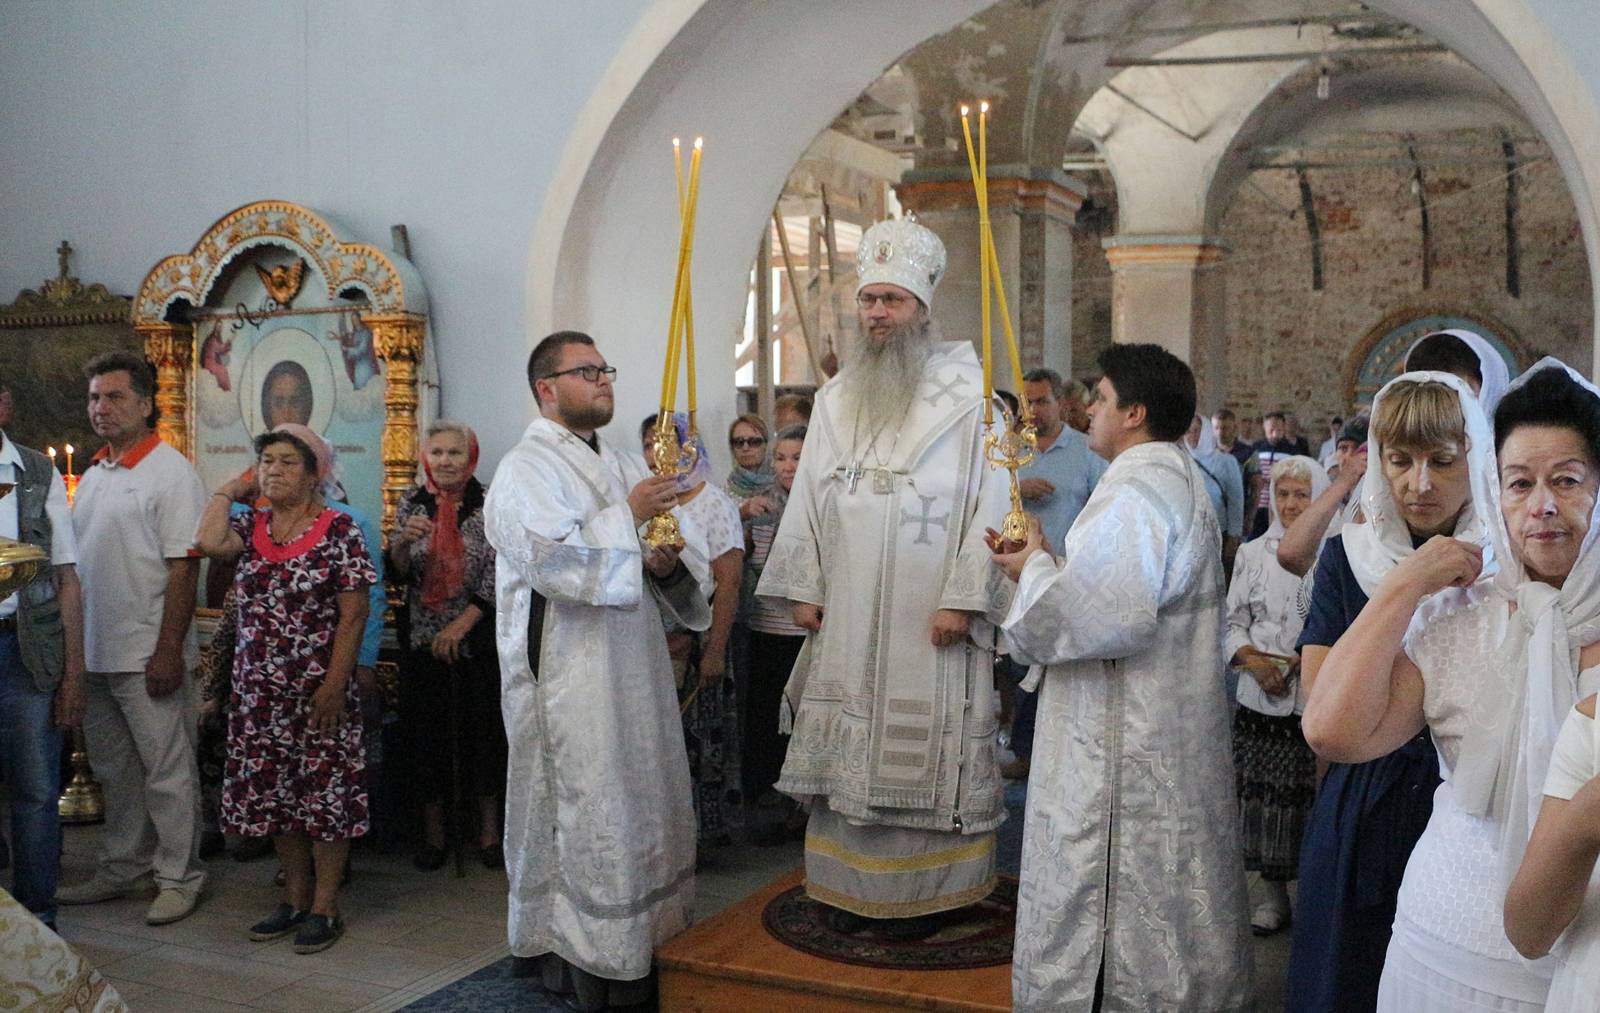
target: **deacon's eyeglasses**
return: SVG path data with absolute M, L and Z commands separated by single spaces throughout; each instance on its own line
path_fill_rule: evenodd
M 606 366 L 583 365 L 545 375 L 538 379 L 551 379 L 576 373 L 589 383 L 598 383 L 602 377 L 609 381 L 614 382 L 617 372 L 616 367 Z
M 857 295 L 856 300 L 859 306 L 864 309 L 869 309 L 876 303 L 881 303 L 886 309 L 897 310 L 913 297 L 900 293 L 893 292 L 881 293 L 872 293 L 862 292 Z
M 730 446 L 743 449 L 748 448 L 757 448 L 765 445 L 766 441 L 765 437 L 757 436 L 752 437 L 734 437 L 729 440 Z

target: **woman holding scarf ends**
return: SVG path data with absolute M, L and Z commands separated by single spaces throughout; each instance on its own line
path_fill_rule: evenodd
M 739 506 L 730 495 L 709 482 L 710 464 L 702 439 L 689 435 L 687 415 L 679 412 L 672 417 L 679 441 L 695 448 L 695 464 L 688 474 L 679 476 L 678 506 L 673 507 L 685 544 L 680 556 L 711 605 L 712 622 L 703 635 L 676 628 L 668 629 L 669 652 L 680 679 L 679 691 L 702 857 L 709 848 L 732 843 L 732 827 L 741 809 L 738 712 L 735 685 L 728 675 L 730 641 L 738 606 L 743 569 L 744 541 Z M 655 437 L 656 415 L 641 423 L 641 438 L 647 462 L 654 468 L 651 452 Z
M 1337 1013 L 1373 1009 L 1393 923 L 1399 887 L 1410 853 L 1427 823 L 1439 777 L 1437 754 L 1430 736 L 1419 734 L 1386 756 L 1358 764 L 1330 763 L 1321 781 L 1302 842 L 1294 932 L 1287 978 L 1287 1008 L 1307 1013 Z M 1374 408 L 1369 437 L 1386 438 L 1396 451 L 1387 462 L 1379 458 L 1378 445 L 1370 441 L 1354 470 L 1364 470 L 1340 534 L 1324 539 L 1331 522 L 1341 513 L 1334 490 L 1316 500 L 1278 546 L 1280 564 L 1293 573 L 1316 567 L 1307 616 L 1299 641 L 1304 691 L 1310 698 L 1322 663 L 1389 571 L 1435 533 L 1453 533 L 1487 547 L 1490 539 L 1487 523 L 1469 516 L 1467 470 L 1459 466 L 1466 454 L 1491 451 L 1485 441 L 1464 450 L 1460 443 L 1427 443 L 1453 434 L 1432 433 L 1414 423 L 1414 390 L 1392 403 L 1381 428 Z M 1505 388 L 1506 365 L 1486 342 L 1467 331 L 1451 331 L 1425 335 L 1408 354 L 1408 368 L 1427 363 L 1455 376 L 1459 384 L 1432 402 L 1475 396 L 1481 413 L 1491 412 Z M 1381 503 L 1382 523 L 1365 520 Z
M 774 473 L 768 461 L 769 430 L 765 420 L 754 414 L 741 414 L 730 424 L 728 439 L 734 466 L 727 477 L 726 492 L 737 502 L 741 519 L 747 521 L 771 512 L 774 508 L 771 496 L 767 495 L 774 482 Z
M 445 804 L 457 788 L 472 798 L 482 862 L 490 869 L 503 867 L 500 816 L 506 777 L 507 749 L 500 699 L 500 678 L 494 640 L 495 554 L 485 535 L 483 508 L 486 488 L 473 476 L 478 460 L 477 434 L 463 423 L 441 420 L 427 428 L 422 456 L 423 486 L 404 495 L 397 508 L 387 553 L 395 579 L 407 582 L 408 657 L 400 682 L 401 713 L 424 817 L 423 840 L 413 863 L 426 872 L 442 867 L 446 852 Z M 452 820 L 459 825 L 467 814 L 455 812 Z
M 227 765 L 222 803 L 225 828 L 249 836 L 272 836 L 286 875 L 284 903 L 249 929 L 252 940 L 263 941 L 294 933 L 294 952 L 311 953 L 330 947 L 344 933 L 337 898 L 351 839 L 368 831 L 368 799 L 364 784 L 361 711 L 353 675 L 368 608 L 368 590 L 377 578 L 358 527 L 349 515 L 330 509 L 318 489 L 333 463 L 324 443 L 303 427 L 288 425 L 256 438 L 256 476 L 232 479 L 213 494 L 199 525 L 196 546 L 211 559 L 238 563 L 235 581 L 238 615 Z M 229 515 L 232 502 L 254 504 L 259 491 L 269 505 Z
M 1256 935 L 1271 935 L 1290 923 L 1290 905 L 1286 884 L 1296 878 L 1302 835 L 1316 789 L 1316 758 L 1304 741 L 1300 725 L 1305 702 L 1295 645 L 1303 624 L 1301 606 L 1311 581 L 1284 570 L 1277 562 L 1277 546 L 1285 530 L 1329 484 L 1326 472 L 1311 457 L 1297 456 L 1279 462 L 1272 470 L 1269 503 L 1272 523 L 1264 536 L 1239 548 L 1229 589 L 1224 651 L 1236 678 L 1233 748 L 1246 870 L 1260 872 L 1265 897 L 1252 911 L 1251 926 Z
M 1594 507 L 1600 483 L 1600 394 L 1556 360 L 1546 358 L 1511 386 L 1496 410 L 1493 434 L 1474 401 L 1461 400 L 1472 501 L 1464 515 L 1489 522 L 1493 549 L 1456 537 L 1434 537 L 1390 571 L 1351 628 L 1328 655 L 1304 718 L 1308 739 L 1319 752 L 1347 763 L 1383 754 L 1425 727 L 1437 742 L 1442 776 L 1431 819 L 1408 864 L 1378 996 L 1379 1010 L 1408 1013 L 1463 1010 L 1532 1011 L 1544 1009 L 1553 969 L 1548 960 L 1526 961 L 1515 951 L 1503 925 L 1503 902 L 1536 818 L 1558 731 L 1574 704 L 1600 687 L 1600 554 L 1595 553 Z M 1406 374 L 1433 382 L 1456 381 L 1441 374 Z M 1387 469 L 1388 449 L 1374 448 Z

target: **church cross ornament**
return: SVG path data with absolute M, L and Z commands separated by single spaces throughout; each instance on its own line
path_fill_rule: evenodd
M 937 517 L 931 514 L 938 497 L 917 495 L 923 507 L 920 517 L 903 508 L 900 512 L 900 527 L 915 523 L 919 525 L 918 536 L 914 539 L 913 544 L 933 544 L 927 530 L 932 526 L 948 533 L 949 512 Z

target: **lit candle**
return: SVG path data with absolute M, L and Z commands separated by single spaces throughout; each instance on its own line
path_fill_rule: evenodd
M 960 109 L 963 133 L 980 216 L 980 256 L 981 348 L 982 355 L 984 416 L 986 426 L 992 423 L 992 399 L 993 395 L 989 274 L 989 261 L 986 242 L 987 232 L 986 200 L 984 171 L 980 166 L 976 149 L 973 144 L 969 118 L 971 108 L 963 104 Z M 984 129 L 980 118 L 980 137 Z
M 688 301 L 689 266 L 692 259 L 693 237 L 696 218 L 700 163 L 703 149 L 703 139 L 697 138 L 691 158 L 687 194 L 682 208 L 679 258 L 669 325 L 667 369 L 664 385 L 662 412 L 669 412 L 675 407 L 679 361 L 686 357 L 692 365 L 692 347 L 685 351 L 684 345 L 693 339 L 686 327 L 685 307 Z
M 67 473 L 69 477 L 73 475 L 73 459 L 74 448 L 72 444 L 68 443 L 65 446 Z

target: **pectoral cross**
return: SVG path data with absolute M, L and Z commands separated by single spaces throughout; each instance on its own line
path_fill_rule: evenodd
M 861 461 L 851 463 L 848 468 L 844 469 L 842 473 L 847 482 L 847 491 L 851 494 L 855 493 L 860 479 L 866 473 Z

